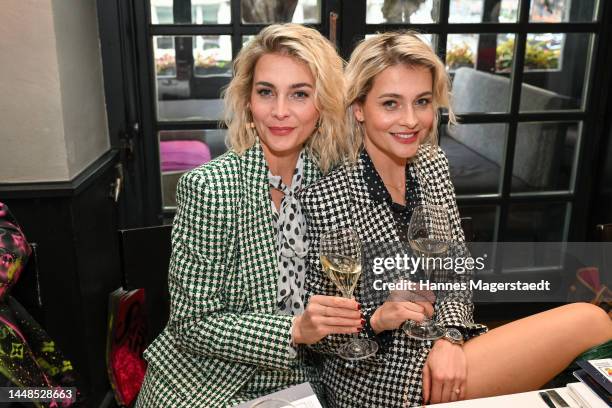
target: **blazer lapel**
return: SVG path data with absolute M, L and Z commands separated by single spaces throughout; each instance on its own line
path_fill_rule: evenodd
M 240 255 L 239 273 L 243 274 L 243 281 L 247 285 L 241 289 L 246 291 L 245 296 L 248 304 L 244 305 L 247 309 L 270 313 L 274 312 L 275 308 L 277 279 L 277 270 L 276 243 L 272 214 L 271 203 L 269 196 L 268 168 L 260 145 L 257 141 L 254 146 L 249 149 L 240 157 L 242 184 L 245 198 L 239 211 L 242 213 L 241 222 L 239 226 L 241 239 L 238 240 Z
M 306 153 L 305 156 L 303 171 L 304 175 L 304 179 L 302 182 L 302 188 L 304 188 L 316 181 L 321 177 L 321 172 L 319 168 L 314 159 L 311 158 L 310 154 Z
M 430 150 L 432 146 L 428 144 L 426 145 L 420 145 L 416 158 L 411 162 L 409 170 L 415 180 L 417 180 L 419 184 L 419 199 L 421 205 L 438 205 L 431 190 L 436 188 L 440 184 L 435 180 L 430 180 L 429 173 L 430 173 L 429 169 L 433 159 L 429 156 L 433 154 Z
M 240 209 L 241 214 L 240 233 L 241 238 L 238 242 L 240 254 L 239 273 L 243 275 L 243 281 L 247 285 L 240 290 L 246 290 L 246 308 L 271 313 L 276 311 L 276 298 L 278 274 L 278 263 L 276 245 L 276 232 L 274 225 L 269 191 L 268 174 L 268 168 L 259 140 L 249 149 L 240 157 L 242 184 L 244 195 Z M 304 163 L 304 179 L 301 185 L 306 186 L 320 177 L 320 172 L 315 162 L 307 154 Z
M 357 164 L 352 166 L 345 166 L 349 189 L 349 199 L 354 202 L 354 210 L 353 221 L 363 240 L 367 242 L 398 242 L 399 238 L 394 228 L 389 228 L 394 222 L 390 210 L 386 204 L 372 200 L 369 193 L 365 180 L 363 179 L 364 169 L 364 164 L 360 158 Z

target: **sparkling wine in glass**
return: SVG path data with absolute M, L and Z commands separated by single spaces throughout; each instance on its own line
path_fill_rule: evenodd
M 450 232 L 450 221 L 448 211 L 445 207 L 430 205 L 423 205 L 415 208 L 411 218 L 408 230 L 408 241 L 415 254 L 421 258 L 425 280 L 430 281 L 432 276 L 433 269 L 430 267 L 430 263 L 438 256 L 443 256 L 448 250 L 451 237 Z M 436 323 L 431 319 L 425 318 L 421 323 L 410 320 L 403 324 L 403 329 L 408 336 L 422 340 L 434 340 L 443 336 L 445 332 L 445 328 Z
M 352 298 L 356 286 L 361 275 L 362 267 L 362 249 L 360 240 L 356 233 L 350 228 L 343 228 L 330 231 L 322 234 L 320 244 L 320 260 L 325 273 L 336 286 L 345 298 Z M 337 354 L 345 360 L 354 361 L 364 359 L 375 354 L 378 349 L 378 343 L 368 339 L 361 339 L 355 334 L 349 342 L 341 346 Z
M 323 269 L 331 280 L 342 293 L 345 298 L 352 298 L 356 286 L 359 280 L 361 273 L 361 262 L 357 262 L 351 257 L 331 253 L 333 254 L 321 255 L 321 261 Z

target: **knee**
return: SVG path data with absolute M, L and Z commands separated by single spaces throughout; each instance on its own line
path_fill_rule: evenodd
M 606 312 L 601 308 L 595 305 L 588 303 L 579 302 L 566 306 L 571 307 L 572 311 L 577 317 L 581 326 L 588 332 L 590 332 L 592 340 L 597 344 L 612 340 L 612 321 Z

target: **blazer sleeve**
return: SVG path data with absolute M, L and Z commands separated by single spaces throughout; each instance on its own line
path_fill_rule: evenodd
M 296 364 L 295 353 L 290 347 L 292 316 L 257 313 L 237 313 L 227 309 L 228 298 L 242 295 L 236 279 L 237 274 L 232 265 L 234 246 L 240 244 L 233 242 L 236 228 L 235 201 L 223 186 L 211 185 L 206 173 L 200 169 L 185 174 L 179 181 L 177 188 L 177 208 L 172 235 L 172 253 L 169 271 L 169 288 L 171 303 L 169 327 L 180 348 L 190 352 L 255 365 L 281 369 L 287 369 Z
M 471 270 L 461 274 L 452 273 L 449 279 L 457 283 L 464 284 L 465 290 L 443 292 L 436 303 L 436 320 L 445 327 L 459 329 L 467 339 L 488 331 L 486 326 L 474 323 L 473 318 L 474 306 L 472 300 L 472 293 L 469 287 L 469 282 L 472 276 Z M 440 183 L 444 195 L 444 205 L 449 211 L 451 227 L 451 232 L 453 239 L 461 244 L 465 241 L 464 233 L 461 226 L 460 217 L 456 201 L 455 192 L 450 176 L 448 160 L 442 150 L 438 147 L 439 165 L 435 172 L 437 180 L 433 182 Z M 470 256 L 463 245 L 458 245 L 453 256 Z

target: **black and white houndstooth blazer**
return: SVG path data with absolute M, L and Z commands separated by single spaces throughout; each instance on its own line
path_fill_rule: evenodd
M 335 355 L 335 349 L 349 338 L 345 336 L 329 336 L 313 348 L 325 353 L 324 366 L 321 377 L 330 408 L 377 408 L 404 407 L 420 405 L 422 400 L 422 386 L 421 375 L 423 366 L 433 342 L 409 339 L 401 330 L 394 330 L 389 346 L 375 357 L 350 365 Z M 306 281 L 306 298 L 314 294 L 337 295 L 337 290 L 332 282 L 322 273 L 318 251 L 320 234 L 328 230 L 347 227 L 353 228 L 364 242 L 391 243 L 399 241 L 390 209 L 386 204 L 371 198 L 366 183 L 363 178 L 364 163 L 360 160 L 354 165 L 346 165 L 336 170 L 304 190 L 300 197 L 308 223 L 308 237 L 310 241 Z M 452 236 L 455 241 L 464 241 L 447 159 L 441 149 L 425 145 L 420 148 L 416 157 L 409 166 L 409 171 L 419 183 L 419 200 L 421 204 L 439 205 L 449 209 Z M 460 328 L 472 335 L 486 331 L 486 326 L 473 324 L 473 306 L 471 302 L 447 300 L 436 303 L 435 310 L 436 319 L 445 326 Z M 360 284 L 354 294 L 364 310 L 371 311 L 378 306 L 363 296 Z

